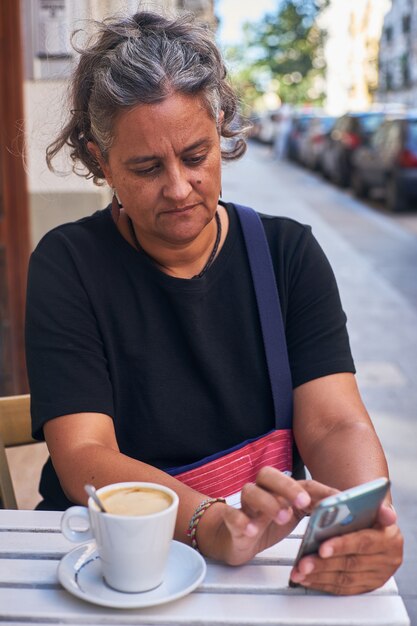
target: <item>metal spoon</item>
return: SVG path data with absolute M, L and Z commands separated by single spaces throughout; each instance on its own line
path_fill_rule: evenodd
M 85 484 L 84 488 L 87 493 L 94 501 L 100 510 L 105 513 L 107 512 L 97 494 L 94 486 L 89 484 Z

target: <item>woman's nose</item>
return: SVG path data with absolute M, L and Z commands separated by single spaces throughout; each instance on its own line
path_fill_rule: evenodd
M 184 171 L 179 167 L 167 172 L 166 180 L 163 189 L 163 193 L 164 197 L 177 203 L 180 203 L 188 197 L 192 188 L 191 182 Z

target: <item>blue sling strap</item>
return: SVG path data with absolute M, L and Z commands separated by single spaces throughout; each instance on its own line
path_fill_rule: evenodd
M 256 297 L 273 399 L 275 414 L 275 424 L 277 429 L 292 429 L 293 394 L 291 374 L 286 343 L 285 333 L 276 281 L 268 244 L 263 226 L 259 215 L 251 208 L 241 205 L 235 204 L 244 236 Z
M 259 467 L 265 464 L 271 465 L 282 471 L 291 471 L 292 463 L 292 383 L 287 350 L 285 334 L 276 281 L 268 244 L 261 219 L 253 209 L 235 204 L 243 233 L 255 292 L 273 401 L 275 420 L 275 429 L 253 439 L 244 441 L 229 449 L 220 451 L 190 464 L 165 470 L 186 484 L 213 497 L 230 496 L 240 490 L 242 486 L 239 482 L 255 481 Z M 244 450 L 244 455 L 236 455 L 240 450 Z M 235 473 L 238 466 L 240 471 Z

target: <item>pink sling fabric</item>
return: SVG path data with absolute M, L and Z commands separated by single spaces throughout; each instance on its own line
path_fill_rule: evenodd
M 283 472 L 291 473 L 292 463 L 292 430 L 275 430 L 255 441 L 247 444 L 235 451 L 208 462 L 203 465 L 176 475 L 176 478 L 190 487 L 210 497 L 227 497 L 239 492 L 244 484 L 248 482 L 254 482 L 257 474 L 262 467 L 271 466 Z

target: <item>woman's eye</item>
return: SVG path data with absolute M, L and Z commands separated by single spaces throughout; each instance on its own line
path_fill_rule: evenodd
M 155 174 L 157 173 L 159 169 L 159 165 L 154 165 L 145 169 L 135 170 L 133 170 L 134 175 L 143 176 Z
M 199 155 L 185 158 L 184 160 L 186 164 L 191 165 L 196 165 L 204 161 L 205 160 L 207 155 L 205 154 L 201 155 Z

